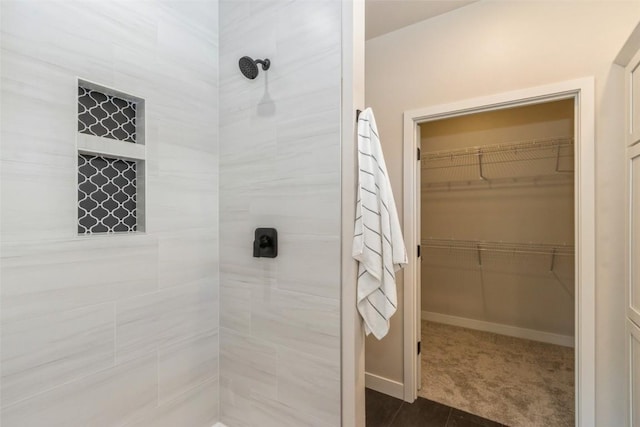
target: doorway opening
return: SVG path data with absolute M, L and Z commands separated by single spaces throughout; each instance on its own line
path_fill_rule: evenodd
M 418 396 L 511 426 L 574 426 L 574 110 L 573 101 L 569 99 L 476 113 L 420 123 L 421 173 L 420 233 L 421 243 L 421 310 L 422 372 Z
M 502 377 L 511 369 L 519 369 L 484 351 L 472 350 L 494 364 L 484 379 L 473 386 L 477 400 L 452 385 L 456 376 L 468 382 L 474 375 L 449 372 L 437 366 L 433 352 L 438 344 L 451 347 L 455 333 L 472 340 L 474 348 L 482 341 L 518 344 L 523 352 L 513 354 L 514 349 L 501 349 L 515 358 L 534 360 L 524 371 L 540 376 L 547 365 L 537 365 L 535 354 L 555 353 L 549 378 L 536 380 L 543 394 L 557 394 L 547 402 L 558 412 L 575 410 L 575 417 L 563 413 L 554 425 L 592 425 L 594 394 L 594 322 L 593 79 L 584 79 L 406 112 L 404 131 L 404 233 L 411 260 L 405 272 L 404 353 L 404 400 L 410 402 L 422 395 L 436 400 L 454 397 L 445 404 L 514 425 L 538 425 L 503 417 L 510 409 L 478 410 L 492 393 L 490 385 L 512 394 L 514 419 L 524 415 L 531 402 L 545 399 L 538 395 L 523 396 Z M 423 339 L 423 324 L 425 329 L 422 356 L 410 349 Z M 461 354 L 439 352 L 440 359 L 450 362 Z M 513 374 L 508 377 L 517 384 L 533 381 L 531 377 L 517 379 Z M 530 138 L 516 135 L 517 128 L 528 130 Z M 438 382 L 447 389 L 446 393 L 438 395 Z M 491 120 L 505 124 L 490 130 Z M 516 121 L 510 125 L 505 121 L 509 115 Z M 552 377 L 562 381 L 554 385 Z

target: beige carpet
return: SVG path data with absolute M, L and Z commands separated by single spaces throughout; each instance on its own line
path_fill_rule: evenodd
M 446 325 L 422 321 L 422 388 L 418 395 L 513 427 L 555 427 L 574 426 L 574 349 Z

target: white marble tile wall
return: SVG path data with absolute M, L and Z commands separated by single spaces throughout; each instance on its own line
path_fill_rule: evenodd
M 220 335 L 221 421 L 230 427 L 299 426 L 340 426 L 340 113 L 341 91 L 341 5 L 339 1 L 270 0 L 220 0 L 220 220 L 221 322 Z M 276 259 L 252 258 L 253 230 L 257 227 L 276 227 L 279 233 L 279 253 Z M 244 55 L 272 60 L 271 70 L 261 72 L 256 80 L 246 80 L 238 70 L 237 60 Z
M 215 0 L 173 1 L 6 1 L 0 2 L 2 87 L 1 152 L 1 279 L 0 424 L 4 427 L 171 426 L 210 427 L 219 420 L 218 315 L 218 6 Z M 147 186 L 146 234 L 83 237 L 76 236 L 76 118 L 77 76 L 146 99 Z

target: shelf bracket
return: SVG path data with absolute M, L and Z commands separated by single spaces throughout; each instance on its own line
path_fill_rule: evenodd
M 481 149 L 480 149 L 478 149 L 478 155 L 479 173 L 480 179 L 484 180 L 484 181 L 488 180 L 484 177 L 483 173 L 482 156 L 483 156 L 482 151 Z
M 553 248 L 551 255 L 550 272 L 552 272 L 554 271 L 555 261 L 556 252 L 556 248 Z
M 480 245 L 476 245 L 478 261 L 478 265 L 481 266 L 482 266 L 481 250 Z

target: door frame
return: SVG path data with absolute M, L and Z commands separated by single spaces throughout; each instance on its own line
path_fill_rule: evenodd
M 404 272 L 404 396 L 406 401 L 413 402 L 417 397 L 420 358 L 415 348 L 420 338 L 421 301 L 417 297 L 419 293 L 419 259 L 417 255 L 417 247 L 420 242 L 419 230 L 420 170 L 416 155 L 419 145 L 419 125 L 425 122 L 482 112 L 568 99 L 574 99 L 575 129 L 574 159 L 575 167 L 574 201 L 576 262 L 575 267 L 576 286 L 575 301 L 575 343 L 576 427 L 595 427 L 595 132 L 595 82 L 593 76 L 557 83 L 407 111 L 404 113 L 403 172 L 403 182 L 404 234 L 409 260 Z

